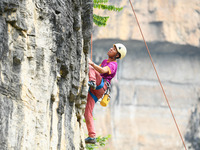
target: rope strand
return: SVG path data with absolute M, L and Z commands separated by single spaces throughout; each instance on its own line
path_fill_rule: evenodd
M 132 4 L 131 0 L 129 0 L 131 6 L 135 17 L 139 28 L 141 34 L 147 50 L 152 64 L 154 69 L 160 85 L 164 95 L 169 108 L 174 121 L 179 134 L 183 144 L 185 148 L 185 150 L 187 150 L 185 143 L 179 128 L 174 115 L 169 102 L 164 89 L 159 76 L 155 66 L 152 58 L 148 47 L 143 34 L 138 20 Z
M 91 35 L 91 62 L 92 60 L 92 33 Z

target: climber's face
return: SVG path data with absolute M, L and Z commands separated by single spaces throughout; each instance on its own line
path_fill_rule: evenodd
M 118 52 L 115 46 L 114 46 L 111 48 L 110 49 L 107 54 L 110 58 L 114 58 L 118 53 Z

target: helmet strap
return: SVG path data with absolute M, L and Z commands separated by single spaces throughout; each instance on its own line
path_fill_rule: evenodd
M 115 59 L 119 59 L 121 56 L 122 55 L 118 52 L 114 57 Z M 118 54 L 119 57 L 117 57 Z
M 117 54 L 118 56 L 118 52 L 114 57 L 110 57 L 110 58 L 115 60 L 118 59 Z

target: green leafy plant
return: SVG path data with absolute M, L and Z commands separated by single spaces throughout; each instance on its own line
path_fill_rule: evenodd
M 96 140 L 97 140 L 97 144 L 98 142 L 101 147 L 102 147 L 106 145 L 109 138 L 111 138 L 111 135 L 109 135 L 104 137 L 98 136 Z
M 109 135 L 104 137 L 98 136 L 96 139 L 97 143 L 95 144 L 86 144 L 86 149 L 89 150 L 94 150 L 100 147 L 104 147 L 107 143 L 108 139 L 111 138 L 111 135 Z
M 124 8 L 122 7 L 116 7 L 113 5 L 106 5 L 107 2 L 108 4 L 108 0 L 93 0 L 94 6 L 93 4 L 93 8 L 101 9 L 105 10 L 114 11 L 118 11 L 118 12 L 122 10 Z M 105 16 L 105 17 L 94 14 L 93 15 L 93 22 L 98 26 L 105 26 L 107 22 L 107 21 L 109 18 L 109 16 Z
M 86 144 L 86 150 L 94 150 L 98 148 L 98 146 L 94 144 Z

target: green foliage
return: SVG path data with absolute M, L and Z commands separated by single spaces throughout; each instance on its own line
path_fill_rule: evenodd
M 93 0 L 94 4 L 105 3 L 109 2 L 107 1 L 109 0 Z
M 86 144 L 86 150 L 94 150 L 98 148 L 98 146 L 94 144 Z
M 93 21 L 96 25 L 101 26 L 105 26 L 107 21 L 109 17 L 108 16 L 106 17 L 99 16 L 95 14 L 93 14 Z
M 120 11 L 124 8 L 122 7 L 116 7 L 113 5 L 106 5 L 104 4 L 108 2 L 108 0 L 93 0 L 94 3 L 93 8 L 101 9 L 111 11 Z M 93 15 L 93 22 L 98 26 L 105 26 L 109 17 L 110 16 L 105 16 L 105 17 L 94 14 Z
M 103 147 L 107 144 L 108 139 L 111 138 L 111 135 L 109 135 L 104 137 L 99 136 L 96 138 L 97 142 L 97 144 L 86 144 L 86 149 L 89 150 L 94 150 L 98 148 L 100 147 L 98 146 Z
M 105 10 L 114 11 L 120 11 L 124 8 L 119 8 L 112 5 L 96 4 L 95 5 L 94 3 L 93 8 L 96 8 Z
M 106 145 L 109 138 L 111 138 L 111 135 L 109 135 L 105 137 L 98 136 L 96 140 L 97 140 L 97 144 L 98 142 L 101 147 L 102 147 Z

